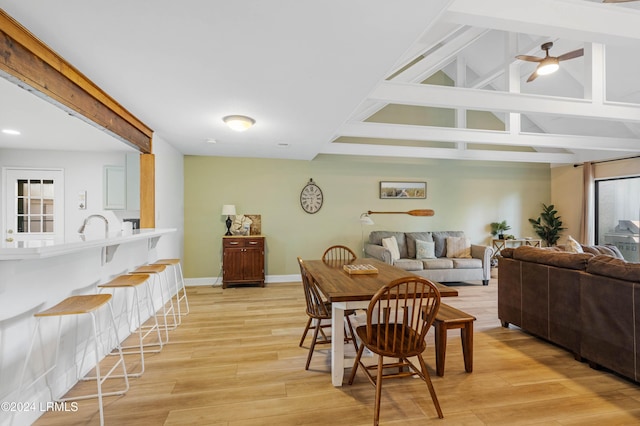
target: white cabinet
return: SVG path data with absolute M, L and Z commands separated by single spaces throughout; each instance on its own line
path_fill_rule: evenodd
M 140 210 L 140 155 L 137 153 L 126 153 L 125 166 L 104 166 L 103 187 L 103 208 L 106 210 Z
M 125 177 L 125 168 L 122 166 L 104 166 L 103 187 L 103 208 L 106 210 L 124 210 L 126 206 Z

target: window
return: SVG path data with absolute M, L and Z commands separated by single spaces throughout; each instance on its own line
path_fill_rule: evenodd
M 4 168 L 3 172 L 5 209 L 6 217 L 4 232 L 6 242 L 40 239 L 49 240 L 64 237 L 64 199 L 63 170 L 51 170 Z
M 596 244 L 612 244 L 617 246 L 627 261 L 640 262 L 639 250 L 640 202 L 640 177 L 626 177 L 613 179 L 599 180 L 595 181 L 596 209 Z
M 53 180 L 34 179 L 19 179 L 17 182 L 17 228 L 16 232 L 21 233 L 54 233 L 54 184 Z

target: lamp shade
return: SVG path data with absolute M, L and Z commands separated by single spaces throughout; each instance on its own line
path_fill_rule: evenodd
M 236 210 L 235 205 L 223 205 L 221 215 L 223 216 L 227 216 L 236 215 Z
M 374 222 L 367 213 L 363 213 L 362 215 L 361 213 L 360 220 L 361 224 L 366 225 L 373 225 L 374 223 Z
M 553 57 L 548 57 L 543 60 L 537 67 L 536 72 L 539 75 L 548 75 L 553 73 L 559 69 L 559 62 L 557 58 Z

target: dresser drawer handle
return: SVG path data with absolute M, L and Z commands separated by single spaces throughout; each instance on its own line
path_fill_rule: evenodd
M 255 241 L 250 241 L 249 244 L 253 245 L 257 245 L 259 243 Z
M 228 243 L 231 245 L 238 245 L 239 243 L 240 242 L 235 242 L 233 241 Z

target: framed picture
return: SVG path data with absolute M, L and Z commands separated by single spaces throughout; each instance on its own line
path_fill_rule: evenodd
M 380 183 L 380 199 L 426 199 L 426 182 L 404 182 L 382 181 Z

